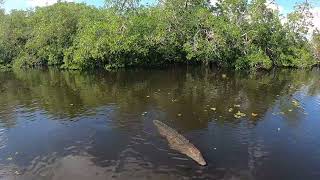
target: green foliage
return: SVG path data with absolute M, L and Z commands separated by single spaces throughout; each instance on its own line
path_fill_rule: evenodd
M 67 50 L 67 56 L 65 56 L 65 68 L 82 69 L 93 68 L 98 66 L 102 66 L 107 68 L 114 67 L 120 67 L 140 64 L 141 65 L 148 63 L 153 60 L 151 54 L 152 54 L 157 45 L 156 35 L 157 23 L 156 18 L 158 17 L 153 16 L 152 10 L 147 9 L 139 12 L 139 15 L 133 14 L 126 17 L 119 16 L 113 11 L 106 10 L 94 12 L 96 17 L 89 22 L 85 19 L 81 22 L 79 24 L 81 30 L 79 30 L 77 36 L 74 40 L 73 46 Z
M 317 60 L 320 61 L 320 32 L 319 30 L 315 30 L 317 31 L 314 31 L 313 35 L 313 39 L 312 42 L 313 46 L 314 54 Z
M 313 26 L 312 21 L 313 16 L 310 10 L 312 9 L 311 4 L 306 1 L 302 3 L 297 5 L 296 6 L 294 11 L 288 15 L 288 21 L 285 25 L 288 29 L 290 32 L 295 34 L 295 40 L 299 40 L 307 37 L 304 36 L 309 32 L 310 27 L 312 27 Z M 301 39 L 296 39 L 299 38 Z
M 30 16 L 30 12 L 20 11 L 12 11 L 10 15 L 9 16 L 5 15 L 2 14 L 2 18 L 0 20 L 0 27 L 1 25 L 0 32 L 0 64 L 11 64 L 14 59 L 22 52 L 29 37 L 30 31 L 31 33 L 31 28 L 29 23 L 29 19 L 25 17 Z
M 139 7 L 140 0 L 105 0 L 105 5 L 107 8 L 111 8 L 115 10 L 120 12 L 124 12 L 135 9 L 138 7 Z
M 37 9 L 29 22 L 33 25 L 33 30 L 25 46 L 25 50 L 18 59 L 22 59 L 30 60 L 34 61 L 30 64 L 37 65 L 59 65 L 63 64 L 63 59 L 65 55 L 65 50 L 73 44 L 73 40 L 75 36 L 78 29 L 78 19 L 84 14 L 88 14 L 85 12 L 91 9 L 83 4 L 63 3 L 59 3 L 52 6 Z
M 272 62 L 268 56 L 260 49 L 254 48 L 252 48 L 248 54 L 238 59 L 236 62 L 235 68 L 238 70 L 253 69 L 251 70 L 260 69 L 270 69 L 272 66 Z
M 293 67 L 302 68 L 309 67 L 315 64 L 316 64 L 315 58 L 314 58 L 312 53 L 310 51 L 311 48 L 305 47 L 301 47 L 299 48 L 295 47 L 292 47 L 288 48 L 288 51 L 280 54 L 280 62 L 282 66 Z
M 82 70 L 98 68 L 111 69 L 132 66 L 151 66 L 178 63 L 201 63 L 208 65 L 213 63 L 222 66 L 226 66 L 241 70 L 269 69 L 274 66 L 296 67 L 303 68 L 316 64 L 315 57 L 319 57 L 319 39 L 315 33 L 312 43 L 307 39 L 308 28 L 312 25 L 310 21 L 310 4 L 304 3 L 297 6 L 295 11 L 288 15 L 288 20 L 285 24 L 281 23 L 279 12 L 268 8 L 265 0 L 219 0 L 215 6 L 211 6 L 207 0 L 160 0 L 157 5 L 145 7 L 140 5 L 139 0 L 106 0 L 106 8 L 100 9 L 83 4 L 60 2 L 51 6 L 38 8 L 33 11 L 12 11 L 9 15 L 0 10 L 0 65 L 7 65 L 15 67 L 56 66 L 67 69 L 78 69 Z

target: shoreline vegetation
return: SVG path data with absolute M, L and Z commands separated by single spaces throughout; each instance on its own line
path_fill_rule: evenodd
M 133 66 L 138 67 L 149 67 L 176 64 L 202 64 L 206 66 L 214 65 L 239 70 L 247 70 L 254 71 L 260 69 L 268 70 L 277 67 L 307 68 L 319 64 L 320 54 L 320 31 L 312 27 L 312 4 L 305 2 L 296 5 L 294 11 L 285 16 L 280 14 L 279 10 L 270 5 L 271 1 L 261 0 L 218 0 L 214 6 L 206 0 L 162 0 L 150 6 L 143 5 L 139 0 L 106 0 L 105 8 L 98 8 L 81 3 L 59 2 L 50 6 L 37 8 L 32 10 L 14 10 L 7 14 L 2 8 L 0 0 L 0 70 L 9 70 L 13 68 L 26 68 L 54 66 L 63 69 L 82 70 L 103 69 L 107 70 Z

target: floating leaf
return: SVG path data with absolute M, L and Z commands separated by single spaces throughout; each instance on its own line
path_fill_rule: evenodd
M 209 108 L 213 111 L 216 111 L 216 108 Z
M 299 102 L 295 100 L 292 101 L 293 106 L 298 107 L 300 106 Z
M 259 115 L 255 113 L 251 113 L 252 116 L 255 117 Z
M 183 115 L 179 113 L 179 114 L 176 115 L 180 117 Z
M 238 119 L 242 117 L 235 114 L 234 117 Z
M 290 109 L 287 111 L 292 112 L 292 109 Z
M 149 94 L 148 96 L 145 97 L 150 98 Z
M 237 115 L 244 116 L 242 117 L 246 116 L 246 114 L 239 111 L 238 110 Z
M 235 114 L 234 113 L 234 117 L 237 118 L 245 117 L 246 115 L 246 114 L 239 111 Z

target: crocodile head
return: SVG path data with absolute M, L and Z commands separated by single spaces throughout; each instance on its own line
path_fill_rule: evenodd
M 187 148 L 185 152 L 185 154 L 194 160 L 201 165 L 204 166 L 206 165 L 206 162 L 203 157 L 201 153 L 196 147 L 192 146 L 191 146 Z

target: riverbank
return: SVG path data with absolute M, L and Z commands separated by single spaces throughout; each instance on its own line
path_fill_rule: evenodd
M 62 68 L 58 66 L 51 66 L 23 67 L 20 68 L 12 67 L 12 65 L 0 65 L 0 72 L 8 72 L 24 70 L 43 70 L 54 69 L 60 71 L 69 71 L 90 72 L 88 73 L 97 72 L 116 72 L 136 70 L 151 70 L 149 71 L 162 69 L 185 68 L 200 68 L 204 70 L 217 71 L 226 71 L 228 72 L 233 71 L 235 72 L 248 74 L 255 73 L 267 73 L 276 70 L 296 70 L 301 69 L 310 70 L 314 68 L 318 68 L 320 67 L 320 63 L 315 64 L 309 67 L 304 68 L 288 67 L 274 67 L 267 69 L 262 68 L 258 69 L 247 69 L 237 70 L 231 67 L 222 67 L 215 64 L 205 65 L 198 63 L 189 64 L 179 63 L 180 64 L 175 63 L 175 64 L 152 65 L 135 66 L 111 68 L 105 68 L 101 67 L 86 69 L 85 70 L 75 69 Z

